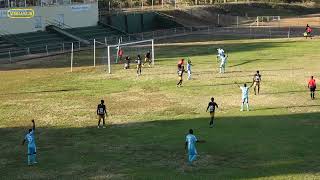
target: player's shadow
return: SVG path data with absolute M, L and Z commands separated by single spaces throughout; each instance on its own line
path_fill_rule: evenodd
M 73 89 L 65 89 L 49 90 L 33 91 L 28 91 L 16 92 L 4 93 L 0 93 L 0 95 L 7 95 L 22 94 L 31 94 L 46 93 L 59 93 L 68 92 L 83 91 L 83 89 L 75 89 L 71 88 Z
M 320 112 L 296 114 L 255 116 L 252 112 L 243 112 L 236 116 L 224 116 L 217 112 L 216 127 L 211 130 L 208 126 L 209 117 L 187 118 L 174 120 L 168 119 L 145 122 L 127 123 L 110 125 L 105 129 L 98 129 L 94 126 L 88 127 L 57 127 L 36 127 L 36 138 L 38 157 L 38 164 L 33 167 L 26 166 L 26 147 L 20 145 L 21 141 L 29 127 L 4 127 L 0 128 L 2 151 L 0 169 L 1 176 L 10 179 L 40 179 L 44 177 L 54 179 L 98 179 L 112 175 L 116 177 L 138 179 L 142 177 L 149 179 L 160 177 L 166 172 L 164 178 L 187 179 L 192 176 L 202 179 L 246 179 L 282 177 L 309 174 L 319 173 L 320 141 L 319 142 Z M 194 129 L 194 134 L 200 139 L 207 140 L 202 144 L 196 144 L 199 156 L 192 168 L 186 164 L 187 158 L 184 148 L 185 135 L 190 128 Z M 37 124 L 44 126 L 51 119 L 46 118 Z M 168 117 L 173 117 L 177 115 L 169 112 L 162 113 L 168 113 Z M 67 121 L 74 121 L 82 117 L 78 116 Z M 92 124 L 96 123 L 96 119 L 92 119 Z
M 251 60 L 244 60 L 243 62 L 236 64 L 228 66 L 231 67 L 235 67 L 247 64 L 256 62 L 257 61 L 270 61 L 281 60 L 279 59 L 253 59 Z
M 283 68 L 281 69 L 262 69 L 262 71 L 285 71 L 298 70 L 302 70 L 305 68 Z
M 254 111 L 265 110 L 269 110 L 280 109 L 295 108 L 300 108 L 315 107 L 320 107 L 320 105 L 291 105 L 293 106 L 289 106 L 273 107 L 267 107 L 259 108 L 255 108 Z
M 303 93 L 305 93 L 309 90 L 292 90 L 288 91 L 276 92 L 266 92 L 262 94 L 267 95 L 282 94 L 286 94 L 299 93 L 305 92 Z M 315 90 L 318 91 L 320 90 Z
M 253 82 L 247 81 L 247 82 L 243 82 L 235 84 L 234 82 L 230 83 L 222 83 L 212 84 L 208 84 L 192 85 L 187 85 L 184 87 L 209 87 L 224 86 L 232 86 L 236 87 L 239 85 L 237 84 L 243 85 L 244 83 L 249 84 Z

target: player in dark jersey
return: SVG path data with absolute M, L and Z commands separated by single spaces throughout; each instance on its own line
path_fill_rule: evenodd
M 145 59 L 143 65 L 143 67 L 145 63 L 148 63 L 149 67 L 151 67 L 151 54 L 149 50 L 145 55 Z
M 131 60 L 129 56 L 126 56 L 125 58 L 124 69 L 129 69 L 130 67 L 130 62 Z
M 209 110 L 211 118 L 209 125 L 211 129 L 212 127 L 213 129 L 214 125 L 215 109 L 216 108 L 218 108 L 218 104 L 214 102 L 214 98 L 212 97 L 210 102 L 209 102 L 208 106 L 206 110 L 207 113 L 208 111 Z
M 137 55 L 136 63 L 137 65 L 137 76 L 141 75 L 142 71 L 142 63 L 141 56 L 139 55 Z
M 100 128 L 100 124 L 102 118 L 103 121 L 103 126 L 101 127 L 105 128 L 105 118 L 107 115 L 106 106 L 104 104 L 104 100 L 101 100 L 101 105 L 100 103 L 97 107 L 97 113 L 99 121 L 98 122 L 98 128 Z
M 258 95 L 260 91 L 261 75 L 259 73 L 259 72 L 258 70 L 256 74 L 254 74 L 253 78 L 254 92 L 255 96 L 257 94 L 256 92 L 256 88 L 258 91 Z
M 183 80 L 183 74 L 185 70 L 184 69 L 184 59 L 181 59 L 178 63 L 178 67 L 177 65 L 178 69 L 177 71 L 178 75 L 179 81 L 177 84 L 177 87 L 181 87 Z

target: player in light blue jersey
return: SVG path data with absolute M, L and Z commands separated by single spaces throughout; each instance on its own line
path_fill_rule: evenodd
M 35 122 L 36 121 L 32 120 L 33 125 L 32 129 L 29 129 L 29 132 L 25 137 L 22 143 L 23 146 L 27 140 L 28 146 L 27 145 L 28 150 L 28 165 L 32 165 L 37 163 L 36 160 L 36 150 L 35 137 L 34 132 L 35 134 Z
M 185 144 L 185 149 L 188 150 L 188 159 L 190 166 L 192 163 L 196 158 L 198 154 L 196 148 L 196 143 L 199 142 L 206 142 L 202 140 L 203 141 L 198 140 L 193 134 L 193 130 L 191 128 L 189 131 L 189 134 L 187 134 Z
M 187 66 L 188 80 L 191 80 L 192 71 L 191 70 L 192 64 L 190 59 L 188 59 Z
M 225 73 L 225 69 L 227 61 L 227 55 L 225 54 L 221 56 L 220 57 L 220 73 Z
M 249 111 L 249 99 L 248 101 L 249 95 L 249 88 L 250 88 L 254 85 L 253 84 L 249 87 L 247 87 L 247 85 L 245 82 L 244 86 L 241 86 L 237 84 L 238 85 L 242 92 L 242 103 L 240 111 L 244 111 L 243 110 L 244 103 L 246 103 L 247 111 Z M 236 85 L 236 82 L 235 83 Z

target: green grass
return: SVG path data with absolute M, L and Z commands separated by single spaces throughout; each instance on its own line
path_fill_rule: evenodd
M 1 65 L 0 78 L 0 130 L 1 142 L 0 169 L 1 179 L 227 179 L 320 179 L 320 141 L 319 137 L 320 119 L 319 98 L 311 102 L 306 84 L 310 74 L 320 78 L 318 49 L 320 40 L 287 39 L 267 40 L 217 40 L 203 35 L 196 38 L 173 40 L 168 44 L 158 44 L 156 48 L 156 67 L 143 69 L 143 76 L 136 78 L 134 69 L 124 71 L 120 65 L 113 65 L 111 75 L 105 73 L 102 65 L 97 68 L 89 67 L 93 56 L 89 53 L 82 53 L 74 57 L 77 64 L 73 73 L 69 72 L 69 57 L 57 57 L 49 61 L 45 59 L 18 63 L 13 65 Z M 240 104 L 240 89 L 233 85 L 235 81 L 241 83 L 250 82 L 256 69 L 261 71 L 263 82 L 260 96 L 255 96 L 250 91 L 251 112 L 239 112 Z M 26 166 L 26 147 L 20 145 L 25 133 L 30 126 L 32 117 L 36 119 L 37 127 L 36 137 L 39 164 L 32 167 Z M 200 155 L 193 168 L 187 165 L 184 147 L 185 136 L 189 128 L 193 128 L 197 137 L 207 142 L 196 146 Z M 180 88 L 174 87 L 177 81 L 176 64 L 179 58 L 190 56 L 194 65 L 193 81 L 184 80 L 184 86 Z M 95 109 L 101 98 L 105 99 L 110 115 L 107 119 L 108 127 L 104 129 L 96 129 L 97 119 Z M 230 56 L 225 75 L 218 74 L 215 56 L 217 46 L 225 48 Z M 213 129 L 208 128 L 209 116 L 205 111 L 208 102 L 213 95 L 220 106 L 216 114 L 217 127 Z

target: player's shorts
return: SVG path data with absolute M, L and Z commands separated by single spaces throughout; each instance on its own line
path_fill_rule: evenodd
M 220 66 L 220 68 L 225 67 L 225 63 L 221 63 Z
M 255 81 L 254 84 L 255 88 L 257 86 L 260 86 L 260 81 Z
M 35 145 L 33 146 L 28 146 L 28 155 L 31 155 L 36 154 L 36 146 Z
M 248 103 L 248 97 L 242 97 L 242 102 L 244 102 Z
M 146 62 L 150 62 L 150 58 L 147 58 L 146 56 L 145 61 Z
M 214 117 L 215 116 L 215 112 L 213 111 L 214 112 L 210 112 L 210 117 Z
M 310 91 L 313 92 L 316 90 L 316 87 L 310 87 Z
M 98 119 L 101 120 L 101 119 L 105 119 L 105 115 L 104 114 L 102 115 L 98 115 Z

